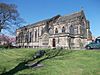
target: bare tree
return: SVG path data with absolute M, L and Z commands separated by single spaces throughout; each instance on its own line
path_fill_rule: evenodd
M 12 4 L 0 3 L 0 33 L 2 29 L 6 29 L 7 31 L 12 32 L 15 30 L 16 30 L 16 28 L 20 27 L 21 24 L 25 22 L 24 21 L 22 18 L 21 19 L 18 12 L 16 8 L 17 8 L 15 4 Z

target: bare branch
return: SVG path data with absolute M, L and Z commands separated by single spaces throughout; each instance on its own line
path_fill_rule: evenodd
M 2 29 L 9 30 L 13 30 L 11 31 L 15 32 L 16 28 L 20 27 L 22 23 L 25 23 L 23 19 L 21 18 L 20 17 L 20 16 L 17 10 L 17 6 L 14 4 L 12 4 L 0 3 L 0 33 Z M 14 30 L 13 28 L 14 26 Z

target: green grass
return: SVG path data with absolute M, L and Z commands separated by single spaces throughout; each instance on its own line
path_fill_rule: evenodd
M 7 71 L 11 69 L 17 65 L 19 63 L 25 60 L 25 59 L 29 59 L 32 55 L 33 53 L 34 55 L 35 50 L 31 49 L 12 49 L 8 50 L 10 49 L 4 50 L 5 49 L 1 50 L 0 51 L 0 71 L 1 73 L 3 69 L 4 70 L 5 67 Z
M 98 50 L 74 50 L 70 52 L 69 50 L 63 50 L 61 54 L 63 55 L 60 55 L 54 58 L 43 61 L 42 64 L 45 66 L 38 68 L 32 68 L 21 71 L 15 74 L 16 75 L 100 75 L 100 51 Z M 0 71 L 1 73 L 4 69 L 5 66 L 6 70 L 7 71 L 13 68 L 17 65 L 19 65 L 17 64 L 23 61 L 23 60 L 31 58 L 34 53 L 37 50 L 35 49 L 36 50 L 30 49 L 15 49 L 17 50 L 12 49 L 10 50 L 1 50 L 0 53 Z

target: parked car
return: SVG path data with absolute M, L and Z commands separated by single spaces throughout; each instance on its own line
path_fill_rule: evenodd
M 97 37 L 96 39 L 85 46 L 86 49 L 100 49 L 100 37 Z

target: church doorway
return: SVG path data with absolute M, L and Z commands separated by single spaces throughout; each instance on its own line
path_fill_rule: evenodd
M 56 46 L 55 41 L 55 39 L 53 37 L 52 46 L 55 47 Z

